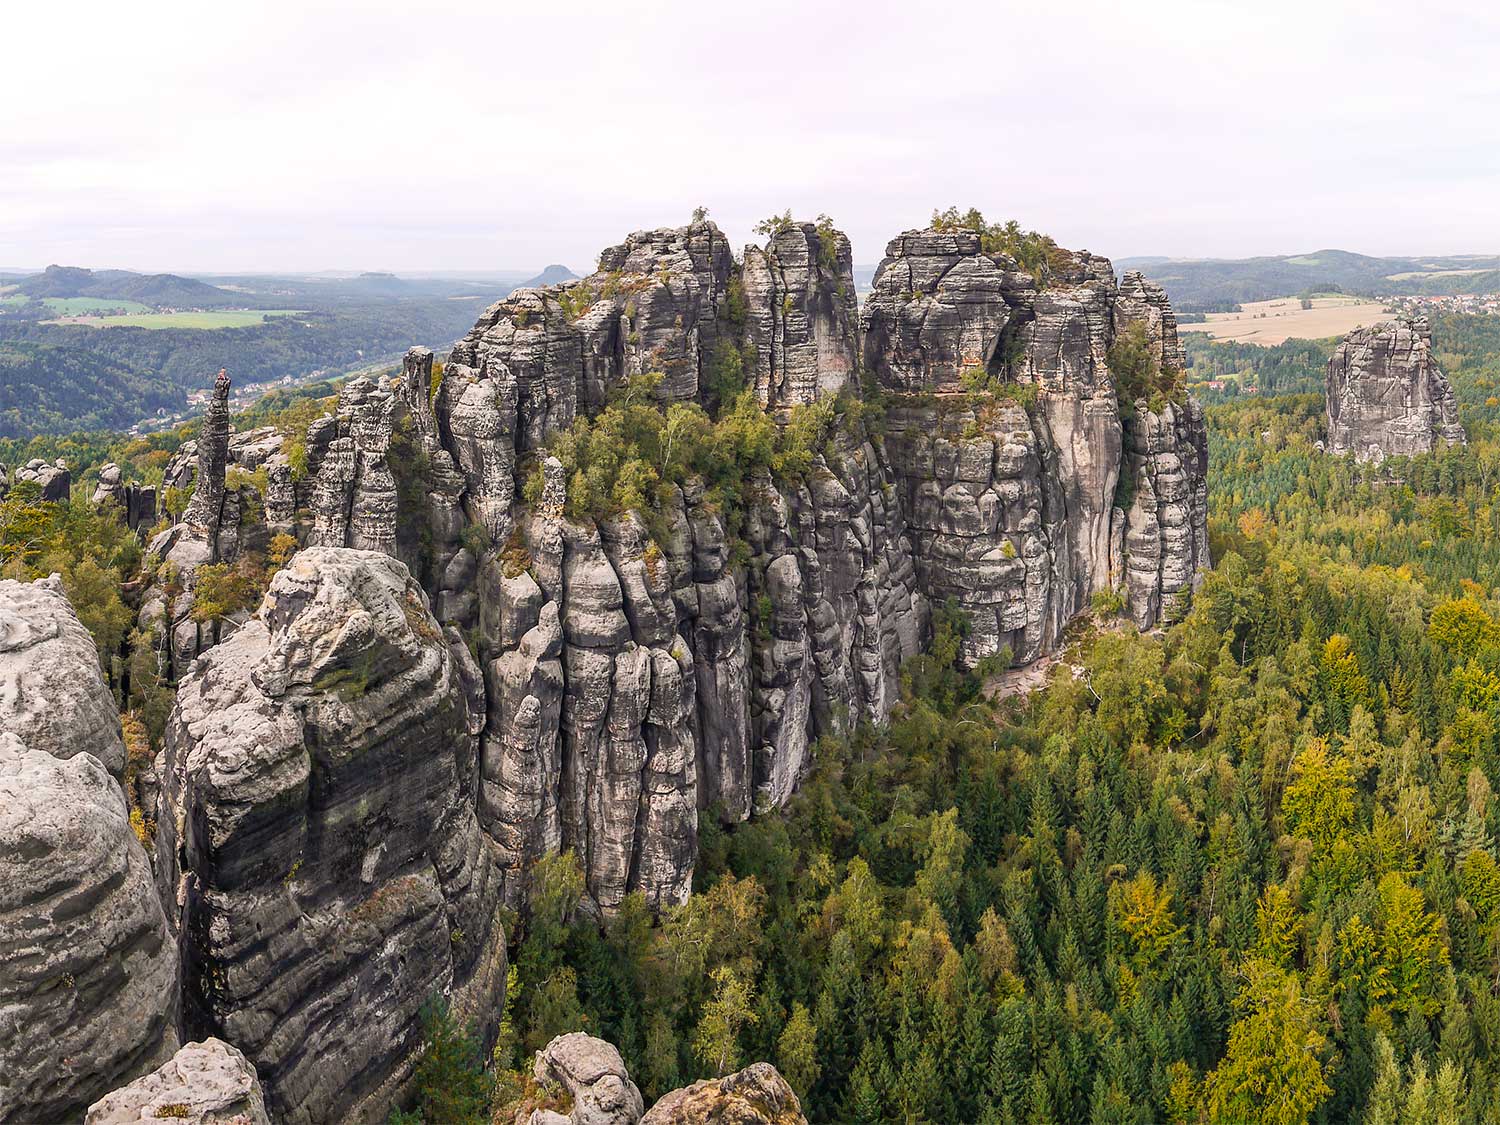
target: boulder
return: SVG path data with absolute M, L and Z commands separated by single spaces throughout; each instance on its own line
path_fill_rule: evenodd
M 191 1125 L 271 1125 L 254 1067 L 237 1049 L 213 1037 L 200 1042 L 188 1043 L 160 1068 L 107 1095 L 89 1107 L 84 1125 L 156 1125 L 165 1118 Z
M 532 1074 L 543 1090 L 561 1087 L 572 1105 L 566 1116 L 556 1115 L 572 1125 L 635 1125 L 640 1121 L 644 1106 L 641 1094 L 630 1078 L 618 1050 L 611 1044 L 580 1032 L 555 1037 L 536 1057 Z
M 797 1096 L 775 1067 L 768 1063 L 760 1062 L 721 1078 L 699 1082 L 665 1095 L 641 1119 L 640 1125 L 807 1125 Z

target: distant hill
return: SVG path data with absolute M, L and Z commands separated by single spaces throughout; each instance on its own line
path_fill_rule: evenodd
M 196 280 L 171 274 L 142 274 L 121 270 L 92 270 L 84 268 L 52 265 L 41 273 L 25 277 L 16 282 L 16 291 L 36 299 L 55 298 L 97 298 L 130 301 L 153 306 L 207 308 L 245 305 L 244 297 Z
M 1223 311 L 1240 304 L 1310 291 L 1338 291 L 1368 295 L 1482 293 L 1500 292 L 1500 257 L 1475 255 L 1415 257 L 1375 257 L 1331 248 L 1306 254 L 1235 259 L 1177 259 L 1162 257 L 1122 258 L 1115 263 L 1121 270 L 1138 270 L 1165 287 L 1178 311 Z
M 541 273 L 521 283 L 520 288 L 532 288 L 556 284 L 575 279 L 579 276 L 562 264 L 550 264 Z

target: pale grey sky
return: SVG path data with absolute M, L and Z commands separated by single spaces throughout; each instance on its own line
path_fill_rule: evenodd
M 1481 2 L 998 0 L 699 3 L 566 0 L 380 3 L 46 0 L 6 5 L 0 16 L 0 266 L 63 264 L 191 271 L 356 269 L 469 270 L 591 264 L 598 249 L 633 229 L 681 223 L 700 202 L 739 245 L 757 219 L 789 207 L 800 217 L 827 211 L 854 241 L 856 261 L 876 262 L 888 238 L 951 202 L 1052 232 L 1065 246 L 1123 255 L 1239 256 L 1337 247 L 1375 253 L 1500 252 L 1500 14 Z

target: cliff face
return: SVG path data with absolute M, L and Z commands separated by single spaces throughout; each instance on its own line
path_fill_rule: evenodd
M 736 819 L 784 804 L 808 768 L 813 739 L 862 717 L 883 720 L 897 695 L 899 664 L 922 649 L 933 604 L 954 600 L 973 622 L 963 656 L 971 662 L 1006 651 L 1019 663 L 1049 652 L 1095 591 L 1116 590 L 1143 628 L 1179 613 L 1207 559 L 1203 417 L 1195 405 L 1132 404 L 1123 422 L 1107 357 L 1117 333 L 1141 320 L 1161 366 L 1182 366 L 1174 318 L 1163 291 L 1133 274 L 1117 287 L 1108 261 L 1085 253 L 1054 253 L 1040 281 L 969 232 L 911 231 L 892 241 L 862 314 L 856 307 L 848 239 L 824 225 L 783 223 L 738 266 L 715 225 L 701 221 L 681 229 L 639 233 L 603 253 L 595 275 L 559 286 L 518 291 L 486 312 L 434 380 L 430 352 L 407 356 L 397 417 L 427 464 L 423 574 L 444 627 L 474 639 L 485 682 L 479 815 L 515 902 L 525 868 L 548 849 L 574 848 L 596 904 L 608 910 L 637 888 L 657 906 L 680 901 L 689 891 L 701 810 Z M 541 500 L 521 502 L 521 467 L 631 375 L 661 371 L 660 400 L 716 402 L 735 372 L 778 417 L 859 389 L 860 366 L 889 396 L 883 440 L 841 439 L 798 483 L 754 481 L 742 525 L 728 528 L 694 481 L 680 482 L 650 534 L 634 515 L 603 522 L 567 518 L 562 466 L 544 462 Z M 318 492 L 314 514 L 348 508 L 348 484 Z
M 1330 452 L 1337 454 L 1355 452 L 1359 460 L 1379 460 L 1392 455 L 1408 456 L 1431 451 L 1441 441 L 1458 444 L 1466 443 L 1455 396 L 1432 353 L 1430 329 L 1425 317 L 1414 320 L 1389 322 L 1353 331 L 1341 341 L 1328 362 L 1326 397 Z
M 163 753 L 157 841 L 158 883 L 181 952 L 184 1024 L 188 1035 L 220 1034 L 251 1058 L 277 1121 L 318 1122 L 379 1115 L 408 1073 L 420 1041 L 418 1009 L 434 991 L 448 995 L 462 1020 L 497 1011 L 505 980 L 504 939 L 496 915 L 497 874 L 475 817 L 476 735 L 483 718 L 470 710 L 478 677 L 465 650 L 451 648 L 428 612 L 425 595 L 399 562 L 377 553 L 316 547 L 302 552 L 274 580 L 259 616 L 205 654 L 180 686 Z

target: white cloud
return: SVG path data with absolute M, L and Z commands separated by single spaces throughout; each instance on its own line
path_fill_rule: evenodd
M 0 264 L 68 263 L 191 270 L 361 268 L 474 269 L 591 263 L 596 250 L 634 228 L 680 222 L 701 202 L 738 242 L 770 211 L 828 212 L 851 233 L 859 261 L 875 261 L 889 236 L 953 202 L 1051 231 L 1065 244 L 1109 254 L 1246 255 L 1339 246 L 1376 253 L 1500 250 L 1500 117 L 1500 17 L 1471 5 L 1319 2 L 1027 3 L 594 3 L 266 3 L 237 6 L 89 1 L 18 5 L 0 18 L 8 80 L 0 102 Z

